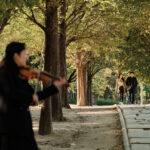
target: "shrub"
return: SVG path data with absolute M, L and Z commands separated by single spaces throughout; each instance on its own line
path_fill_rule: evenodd
M 103 100 L 98 100 L 97 103 L 97 105 L 112 105 L 120 103 L 116 100 L 105 100 L 101 99 Z
M 68 102 L 69 100 L 69 104 L 77 104 L 77 100 L 75 99 L 69 99 Z

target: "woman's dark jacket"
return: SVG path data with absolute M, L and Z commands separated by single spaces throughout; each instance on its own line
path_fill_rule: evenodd
M 36 150 L 36 143 L 34 139 L 34 132 L 33 134 L 31 115 L 30 116 L 29 106 L 32 102 L 33 101 L 32 96 L 34 94 L 34 90 L 32 88 L 28 83 L 28 81 L 23 79 L 19 77 L 19 68 L 14 64 L 7 64 L 7 63 L 1 68 L 0 69 L 0 137 L 5 136 L 15 137 L 19 137 L 23 139 L 27 139 L 27 141 L 31 141 L 29 142 L 25 142 L 29 144 L 31 142 L 32 144 L 34 148 L 29 147 L 32 150 Z M 40 100 L 47 98 L 47 97 L 58 92 L 58 90 L 53 84 L 49 87 L 44 89 L 43 91 L 37 92 L 37 94 Z M 20 150 L 25 149 L 25 148 L 21 147 Z M 6 149 L 9 150 L 9 149 L 10 148 Z

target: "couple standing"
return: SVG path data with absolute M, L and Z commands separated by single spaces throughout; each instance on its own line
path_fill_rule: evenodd
M 123 104 L 124 97 L 124 93 L 125 95 L 126 91 L 129 92 L 129 97 L 130 103 L 134 104 L 135 99 L 135 95 L 137 92 L 137 85 L 138 83 L 136 77 L 134 76 L 134 72 L 130 72 L 130 76 L 128 77 L 126 81 L 124 79 L 122 75 L 123 74 L 119 74 L 118 79 L 116 81 L 116 86 L 115 91 L 119 94 L 120 98 L 120 104 Z

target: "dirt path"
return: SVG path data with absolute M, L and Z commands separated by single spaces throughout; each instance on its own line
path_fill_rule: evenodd
M 40 111 L 40 107 L 35 107 L 31 108 L 33 116 L 34 127 L 36 138 L 36 139 L 41 150 L 123 150 L 122 142 L 122 138 L 119 119 L 118 112 L 112 107 L 90 107 L 78 108 L 75 106 L 71 106 L 74 107 L 70 110 L 63 109 L 65 110 L 63 110 L 66 121 L 64 122 L 54 122 L 53 125 L 54 130 L 53 134 L 46 136 L 41 136 L 37 134 L 39 117 Z

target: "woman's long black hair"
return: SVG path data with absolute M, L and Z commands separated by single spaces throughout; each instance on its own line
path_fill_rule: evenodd
M 25 44 L 20 42 L 11 42 L 11 43 L 7 45 L 5 53 L 5 56 L 2 61 L 2 64 L 5 64 L 5 66 L 8 66 L 6 67 L 14 73 L 17 74 L 19 73 L 19 69 L 17 65 L 14 61 L 14 57 L 13 57 L 15 53 L 20 54 L 21 52 L 21 51 L 25 50 Z
M 5 55 L 5 59 L 8 60 L 12 60 L 13 58 L 14 53 L 20 54 L 21 52 L 21 51 L 25 50 L 25 43 L 17 42 L 12 42 L 8 44 L 6 48 Z
M 121 75 L 122 75 L 121 72 L 118 76 L 119 80 Z M 123 83 L 125 81 L 123 77 L 122 76 Z

